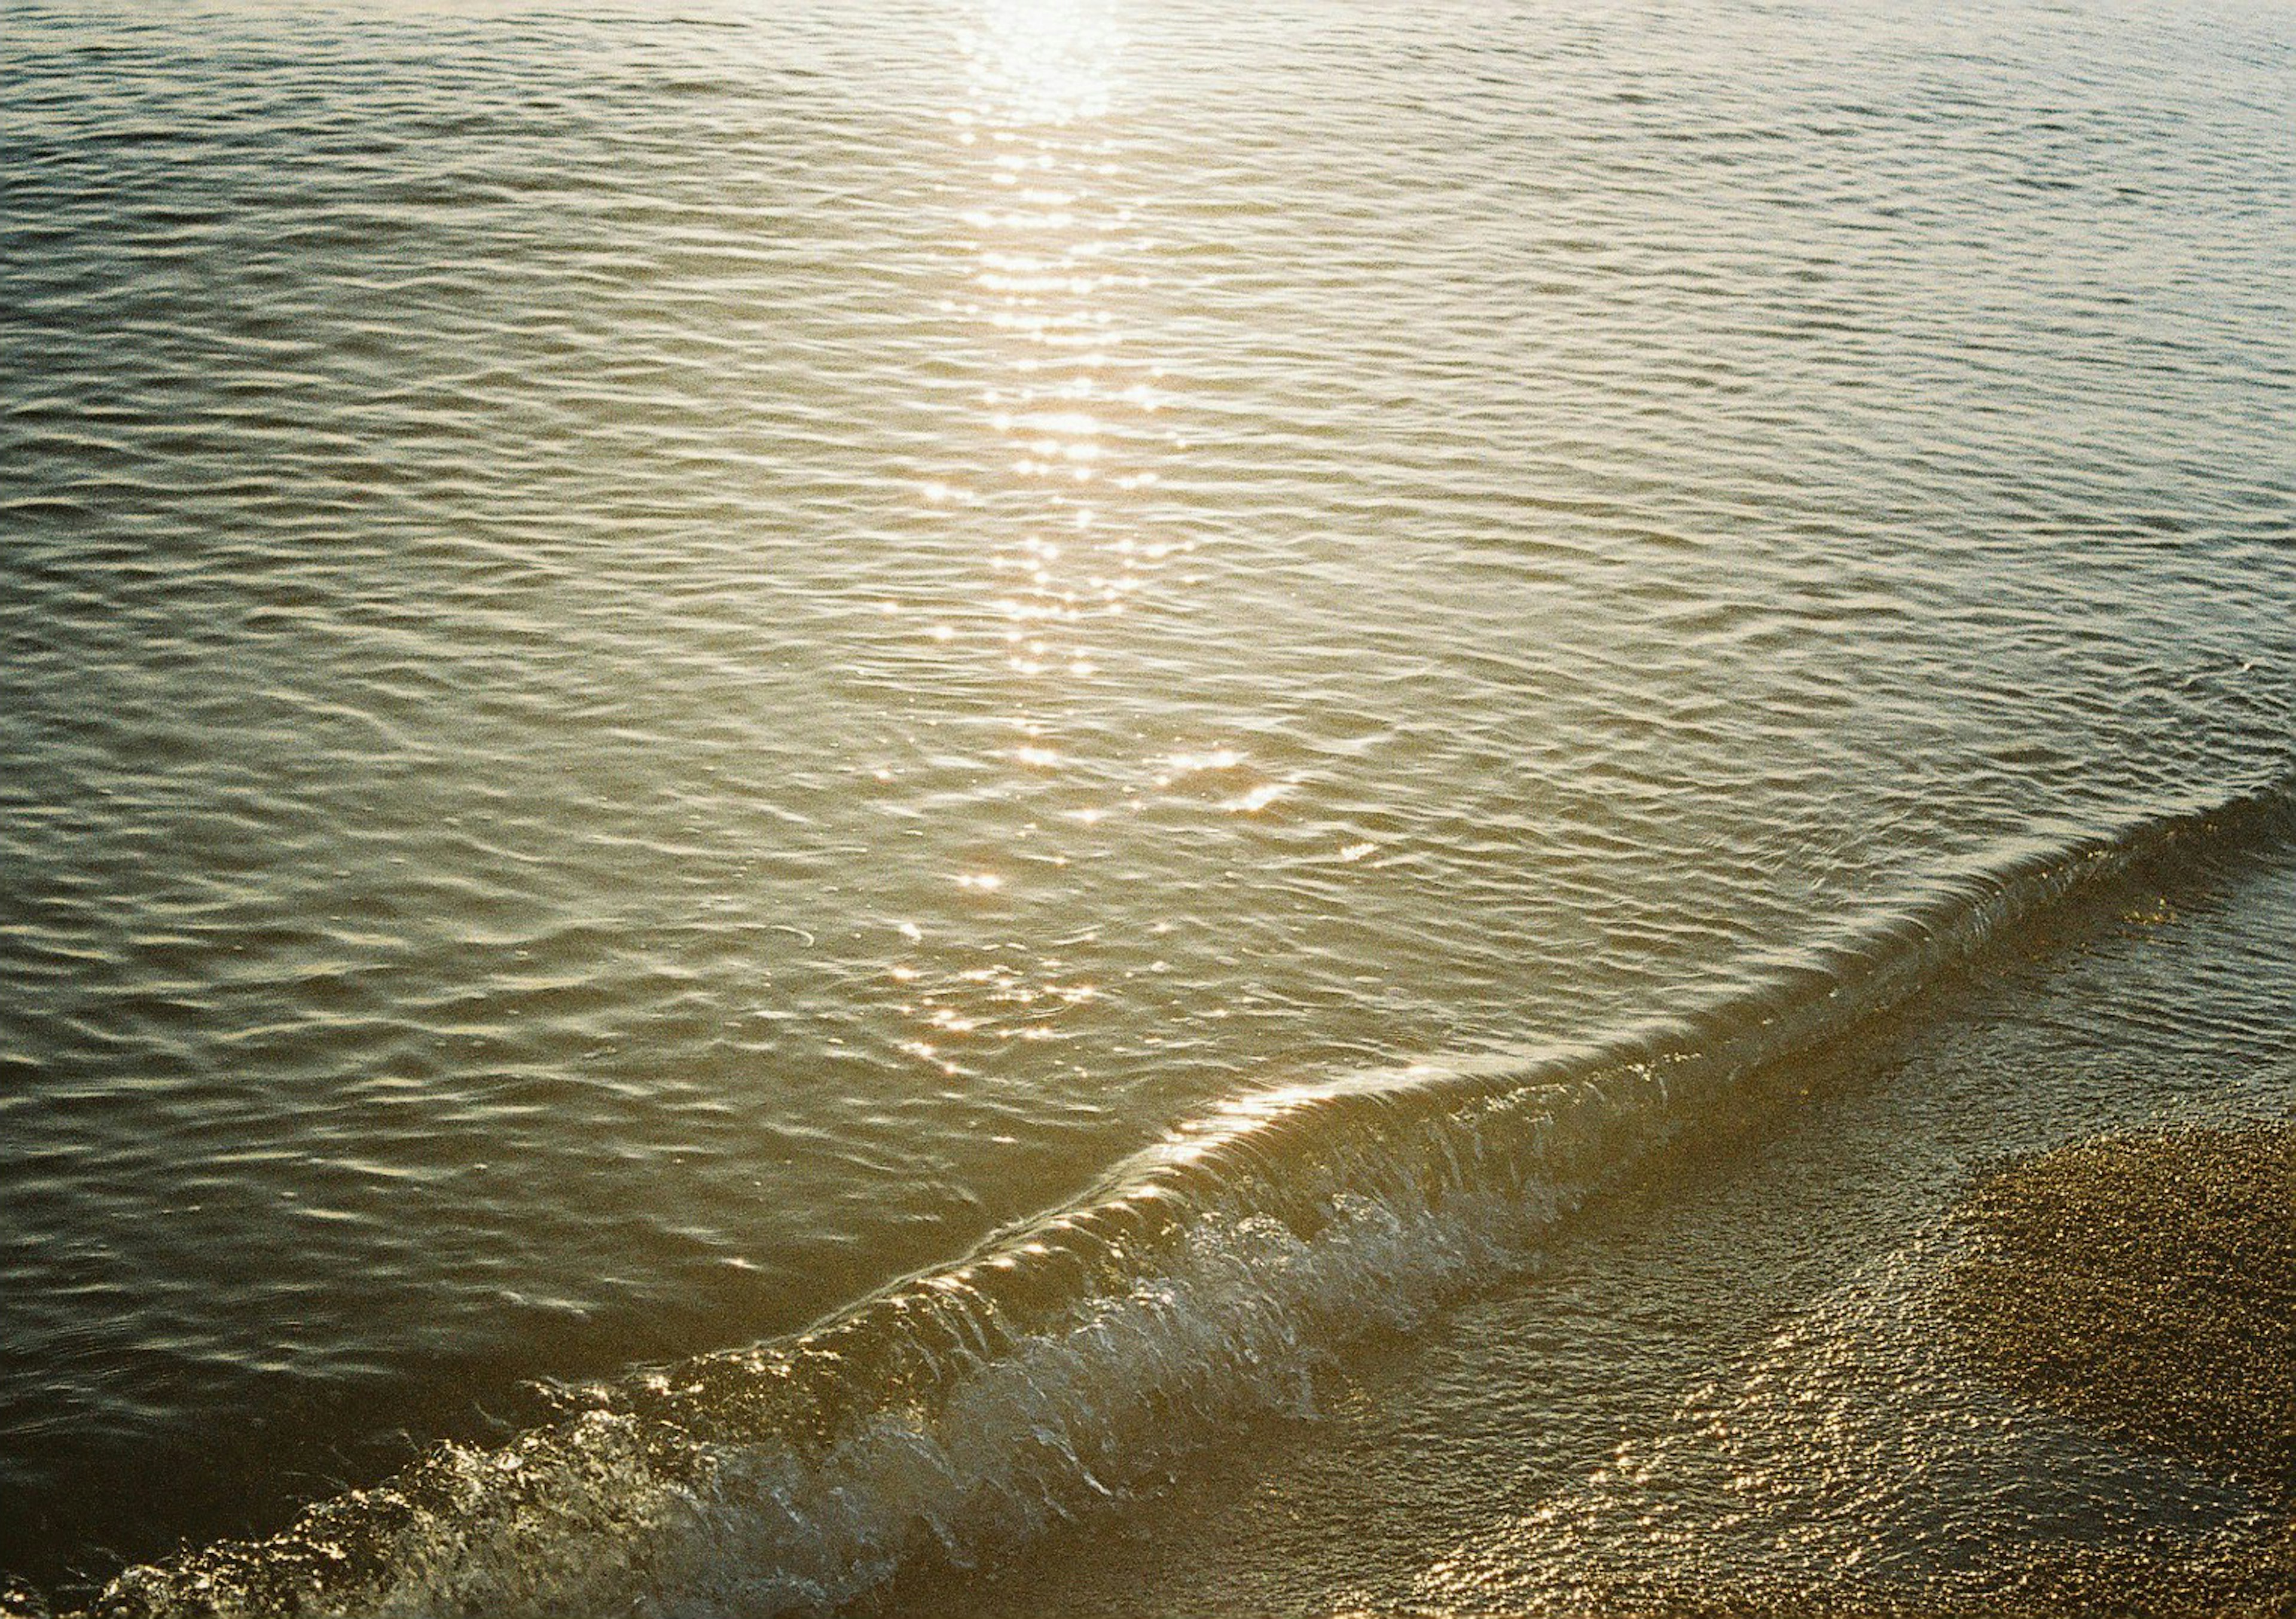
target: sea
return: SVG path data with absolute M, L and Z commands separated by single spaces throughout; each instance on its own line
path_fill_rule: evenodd
M 2016 1613 L 2031 1568 L 2224 1543 L 2274 1521 L 2258 1491 L 2021 1400 L 1959 1358 L 1933 1304 L 1959 1198 L 1991 1166 L 2102 1132 L 2296 1119 L 2296 10 L 2254 0 L 0 0 L 0 1611 L 156 1615 L 1481 1617 L 1642 1612 Z

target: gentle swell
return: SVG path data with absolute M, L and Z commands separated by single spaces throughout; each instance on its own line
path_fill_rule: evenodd
M 759 1615 L 824 1609 L 862 1594 L 920 1560 L 971 1561 L 1132 1482 L 1247 1410 L 1305 1406 L 1318 1361 L 1367 1326 L 1406 1324 L 1446 1296 L 1521 1263 L 1560 1217 L 1767 1066 L 1837 1038 L 2068 901 L 2296 834 L 2296 782 L 2286 778 L 2203 808 L 2139 819 L 2110 836 L 2016 849 L 1698 1014 L 1569 1051 L 1482 1057 L 1248 1099 L 1122 1165 L 1086 1199 L 988 1244 L 967 1263 L 898 1284 L 797 1339 L 694 1360 L 596 1394 L 594 1406 L 490 1452 L 447 1446 L 383 1486 L 322 1503 L 271 1541 L 228 1545 L 120 1576 L 97 1606 L 103 1614 Z

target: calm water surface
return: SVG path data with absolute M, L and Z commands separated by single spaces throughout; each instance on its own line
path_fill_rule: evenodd
M 942 0 L 650 6 L 0 3 L 0 1566 L 76 1592 L 186 1541 L 266 1533 L 449 1437 L 457 1490 L 415 1502 L 347 1610 L 758 1612 L 845 1599 L 916 1560 L 1023 1545 L 1078 1492 L 1200 1451 L 1351 1335 L 1522 1275 L 1555 1219 L 1658 1142 L 1719 1127 L 1742 1070 L 1852 1029 L 1974 952 L 2018 951 L 2071 887 L 2187 871 L 2195 838 L 2265 863 L 2220 902 L 2243 915 L 2286 844 L 2296 670 L 2296 21 L 2272 4 L 1990 5 Z M 1967 1142 L 2218 1105 L 2285 1110 L 2289 1074 L 2162 1088 L 2134 1060 L 2088 1111 L 1995 1088 L 1897 1121 L 1942 1200 Z M 2218 974 L 2226 1052 L 2286 1047 L 2296 995 L 2266 949 Z M 1496 1575 L 1395 1587 L 1436 1609 L 1533 1599 Z M 509 1457 L 538 1484 L 556 1539 L 474 1484 Z M 992 1241 L 988 1271 L 944 1270 L 1015 1222 L 1062 1208 L 1087 1223 Z M 258 1582 L 193 1598 L 157 1579 L 151 1602 L 280 1607 Z M 1667 1332 L 1652 1323 L 1620 1353 L 1671 1390 Z M 1341 1584 L 1293 1571 L 1298 1602 L 1331 1607 Z M 600 1566 L 643 1520 L 663 1549 Z M 1742 1197 L 1685 1176 L 1685 1211 Z M 791 1338 L 831 1316 L 861 1338 Z

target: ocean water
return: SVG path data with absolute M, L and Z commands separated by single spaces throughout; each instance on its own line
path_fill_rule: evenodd
M 1750 1601 L 1997 1605 L 2031 1558 L 2239 1529 L 2257 1503 L 1987 1397 L 1938 1357 L 1923 1304 L 1955 1190 L 1989 1156 L 2117 1127 L 2296 1109 L 2296 17 L 2265 0 L 2046 4 L 1010 0 L 584 4 L 0 2 L 0 1566 L 71 1605 L 181 1613 L 1546 1612 L 1744 1590 Z

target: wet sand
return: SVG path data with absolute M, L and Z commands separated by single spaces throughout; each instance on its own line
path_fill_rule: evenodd
M 1956 1211 L 1970 1244 L 1946 1276 L 1939 1301 L 1961 1353 L 1989 1381 L 2137 1447 L 2177 1457 L 2282 1502 L 2276 1526 L 2264 1533 L 2221 1536 L 2194 1554 L 2161 1559 L 2133 1548 L 2032 1566 L 2021 1582 L 2036 1611 L 2296 1613 L 2296 1126 L 2259 1124 L 2117 1136 L 2084 1141 L 2011 1164 L 1980 1181 Z

